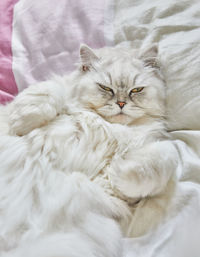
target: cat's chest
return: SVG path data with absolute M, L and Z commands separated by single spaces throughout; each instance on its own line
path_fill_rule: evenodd
M 46 127 L 39 129 L 28 136 L 28 140 L 31 146 L 31 154 L 37 156 L 37 158 L 42 159 L 49 163 L 50 168 L 63 171 L 67 173 L 78 171 L 85 173 L 91 179 L 96 176 L 99 172 L 103 170 L 105 166 L 111 162 L 114 157 L 124 155 L 129 149 L 131 147 L 137 148 L 139 143 L 141 143 L 141 137 L 140 133 L 134 133 L 128 128 L 121 126 L 109 124 L 105 122 L 93 115 L 85 114 L 86 115 L 69 116 L 65 115 L 65 116 L 58 117 L 56 121 Z

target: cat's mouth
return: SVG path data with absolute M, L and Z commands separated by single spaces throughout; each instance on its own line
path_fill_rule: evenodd
M 129 116 L 127 114 L 122 111 L 124 110 L 120 110 L 120 112 L 118 112 L 115 116 L 121 115 L 122 116 Z
M 127 115 L 125 113 L 121 112 L 113 116 L 115 117 L 119 117 L 124 118 L 122 117 L 127 117 Z
M 125 113 L 121 112 L 120 112 L 114 116 L 122 116 L 120 117 L 124 116 L 127 116 Z
M 132 118 L 122 110 L 118 110 L 120 111 L 114 114 L 109 114 L 105 115 L 105 113 L 101 114 L 103 113 L 97 112 L 97 113 L 106 120 L 112 123 L 127 124 L 131 123 L 132 122 Z

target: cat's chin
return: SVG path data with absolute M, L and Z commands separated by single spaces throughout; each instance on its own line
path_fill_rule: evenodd
M 129 116 L 125 114 L 122 113 L 112 116 L 104 118 L 111 123 L 117 123 L 125 125 L 127 125 L 133 122 L 133 119 Z

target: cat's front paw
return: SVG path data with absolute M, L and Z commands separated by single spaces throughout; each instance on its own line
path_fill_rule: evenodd
M 49 110 L 45 114 L 43 110 L 41 110 L 42 106 L 40 104 L 39 108 L 36 104 L 31 103 L 24 105 L 23 104 L 23 103 L 18 104 L 15 109 L 13 109 L 9 117 L 10 131 L 11 134 L 16 134 L 14 135 L 22 136 L 28 133 L 34 129 L 43 126 L 48 121 L 52 119 L 56 116 L 56 111 L 49 107 L 50 106 L 45 106 L 46 110 Z
M 28 133 L 34 129 L 42 126 L 46 124 L 50 121 L 54 119 L 61 111 L 63 107 L 64 103 L 64 98 L 62 95 L 62 90 L 55 86 L 47 83 L 44 84 L 32 86 L 26 89 L 16 97 L 14 101 L 9 105 L 9 115 L 10 133 L 22 136 Z
M 157 190 L 160 190 L 157 186 L 157 179 L 151 166 L 148 167 L 142 164 L 132 160 L 127 160 L 119 159 L 111 164 L 107 171 L 110 181 L 112 187 L 115 192 L 121 197 L 129 199 L 136 199 L 156 194 Z

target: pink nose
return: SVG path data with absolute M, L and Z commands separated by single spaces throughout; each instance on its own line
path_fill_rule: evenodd
M 123 108 L 126 103 L 124 102 L 122 102 L 118 101 L 117 103 L 121 109 Z

